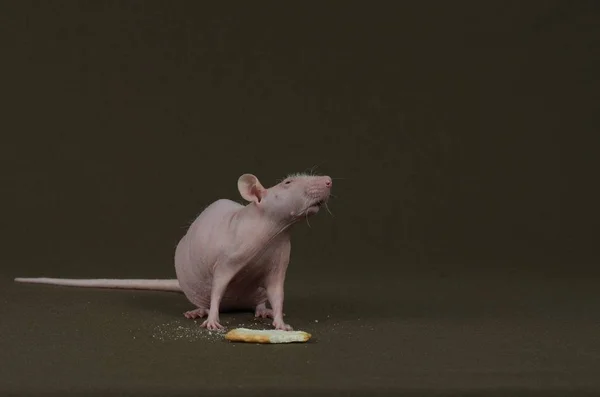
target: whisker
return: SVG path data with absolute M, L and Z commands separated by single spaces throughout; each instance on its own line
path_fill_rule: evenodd
M 308 227 L 311 228 L 311 226 L 309 222 L 308 216 L 308 212 L 306 212 L 306 216 L 305 217 Z
M 315 174 L 316 169 L 320 166 L 316 164 L 311 168 L 311 170 L 310 171 L 312 175 L 316 175 Z
M 308 169 L 305 169 L 304 173 L 310 176 L 316 176 L 319 174 L 315 173 L 316 168 L 318 168 L 318 165 L 314 165 L 314 166 Z
M 325 205 L 325 207 L 329 214 L 333 217 L 334 217 L 333 213 L 331 212 L 326 202 L 324 203 Z

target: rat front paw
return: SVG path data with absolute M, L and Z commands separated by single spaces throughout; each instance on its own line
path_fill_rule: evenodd
M 217 331 L 224 330 L 225 327 L 220 324 L 218 320 L 208 319 L 201 324 L 201 327 L 207 328 L 209 330 L 213 331 Z
M 288 324 L 286 324 L 282 321 L 274 321 L 272 325 L 274 326 L 276 330 L 291 331 L 294 329 Z

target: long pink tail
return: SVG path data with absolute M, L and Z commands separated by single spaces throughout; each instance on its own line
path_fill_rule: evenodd
M 122 289 L 135 289 L 146 290 L 167 291 L 182 292 L 177 279 L 88 279 L 71 279 L 49 278 L 39 277 L 41 278 L 15 278 L 15 282 L 28 283 L 32 283 L 79 287 L 99 288 Z

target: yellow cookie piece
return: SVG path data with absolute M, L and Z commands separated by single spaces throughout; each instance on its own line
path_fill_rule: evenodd
M 237 328 L 228 332 L 225 336 L 226 339 L 233 342 L 245 342 L 252 343 L 273 344 L 305 342 L 311 338 L 311 334 L 303 331 L 287 331 L 270 329 L 272 330 L 256 330 L 244 328 Z

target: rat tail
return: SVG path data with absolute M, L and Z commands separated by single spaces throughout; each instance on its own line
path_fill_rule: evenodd
M 65 286 L 100 288 L 123 289 L 137 289 L 144 290 L 167 291 L 182 292 L 177 279 L 71 279 L 49 278 L 39 277 L 41 278 L 15 278 L 15 282 L 45 284 Z

